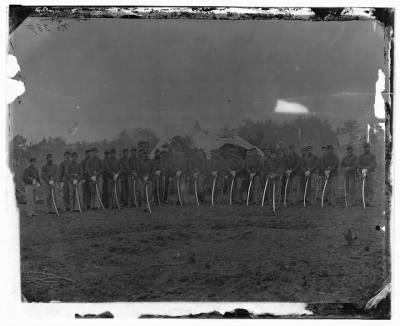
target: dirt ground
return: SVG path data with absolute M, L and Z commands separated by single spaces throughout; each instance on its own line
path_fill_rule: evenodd
M 292 207 L 279 210 L 274 215 L 270 206 L 246 206 L 222 204 L 212 207 L 208 203 L 199 207 L 192 204 L 182 207 L 171 205 L 154 207 L 151 215 L 135 208 L 77 213 L 65 213 L 60 217 L 45 214 L 32 218 L 25 217 L 25 207 L 21 205 L 21 251 L 22 291 L 28 301 L 47 302 L 54 300 L 66 302 L 149 301 L 278 301 L 328 303 L 337 302 L 349 302 L 364 305 L 385 280 L 387 267 L 384 257 L 384 232 L 378 232 L 374 227 L 385 224 L 383 204 L 365 209 L 360 206 L 346 209 L 340 204 L 336 207 Z M 350 246 L 343 235 L 351 230 L 354 241 Z

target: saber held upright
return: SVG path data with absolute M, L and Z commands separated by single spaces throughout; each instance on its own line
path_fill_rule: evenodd
M 102 202 L 100 194 L 98 189 L 98 185 L 96 181 L 95 184 L 95 186 L 96 194 L 102 209 L 105 210 L 104 206 Z
M 230 194 L 229 201 L 230 199 L 230 204 L 232 207 L 232 203 L 233 189 L 235 180 L 235 176 L 237 175 L 233 175 L 232 178 L 230 189 Z
M 58 217 L 59 215 L 60 217 L 59 211 L 58 211 L 54 195 L 54 187 L 52 184 L 51 188 L 51 192 L 52 200 L 55 211 Z
M 324 205 L 324 197 L 327 184 L 329 177 L 325 176 L 325 181 L 322 193 L 321 200 L 321 206 L 323 209 Z
M 269 180 L 269 177 L 267 177 L 263 193 L 262 202 L 262 207 L 264 207 L 264 203 L 267 189 Z
M 195 194 L 197 205 L 198 207 L 199 205 L 198 190 L 198 177 L 196 173 L 195 175 L 194 185 L 195 187 Z
M 363 206 L 364 210 L 366 208 L 365 199 L 365 181 L 366 177 L 367 176 L 363 175 L 362 180 L 362 196 Z
M 180 190 L 180 175 L 177 175 L 177 191 L 179 203 L 182 207 L 182 205 Z
M 114 192 L 116 203 L 118 209 L 120 209 L 120 206 L 118 198 L 117 187 L 117 182 L 118 181 L 114 180 Z
M 150 204 L 148 193 L 148 185 L 146 180 L 145 185 L 145 192 L 147 205 L 149 213 L 152 213 L 151 209 Z
M 286 207 L 287 197 L 287 189 L 290 176 L 290 175 L 291 174 L 287 173 L 285 186 L 284 197 L 284 207 Z
M 213 207 L 214 204 L 214 197 L 215 189 L 216 181 L 217 177 L 214 177 L 213 180 L 212 188 L 212 192 L 211 201 Z
M 249 205 L 249 201 L 250 193 L 252 185 L 254 175 L 253 177 L 252 173 L 250 176 L 250 180 L 247 194 L 247 202 L 246 200 L 247 206 Z
M 275 182 L 273 182 L 273 199 L 272 203 L 273 207 L 273 211 L 274 213 L 276 208 L 275 205 Z
M 306 207 L 306 202 L 307 188 L 309 180 L 309 176 L 307 176 L 306 181 L 304 194 L 303 199 L 303 206 Z

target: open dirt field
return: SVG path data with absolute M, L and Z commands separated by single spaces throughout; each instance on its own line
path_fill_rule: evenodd
M 21 205 L 21 246 L 22 292 L 29 301 L 95 302 L 116 301 L 285 301 L 316 302 L 350 302 L 362 305 L 373 295 L 386 278 L 386 265 L 384 261 L 384 232 L 378 232 L 374 226 L 385 224 L 382 200 L 382 205 L 364 209 L 360 206 L 346 209 L 340 205 L 336 207 L 291 207 L 272 213 L 271 207 L 219 205 L 212 207 L 208 204 L 198 207 L 191 204 L 183 207 L 173 205 L 154 207 L 151 215 L 133 207 L 120 210 L 88 211 L 81 215 L 77 213 L 65 213 L 60 217 L 45 214 L 32 218 L 25 217 L 25 209 Z M 354 242 L 349 246 L 343 234 L 352 231 Z M 50 273 L 58 276 L 58 278 L 38 273 Z

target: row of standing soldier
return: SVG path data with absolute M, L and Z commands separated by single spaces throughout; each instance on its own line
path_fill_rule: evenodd
M 167 203 L 172 189 L 177 195 L 177 204 L 182 205 L 186 200 L 189 192 L 195 190 L 197 204 L 206 202 L 206 185 L 210 185 L 211 191 L 210 200 L 213 205 L 219 201 L 225 190 L 229 191 L 230 202 L 236 204 L 245 203 L 264 204 L 264 200 L 275 207 L 294 205 L 304 201 L 311 205 L 315 205 L 325 185 L 327 204 L 336 205 L 337 177 L 340 169 L 345 176 L 346 204 L 350 206 L 355 204 L 357 179 L 361 174 L 365 179 L 365 206 L 372 206 L 374 174 L 376 163 L 375 155 L 370 152 L 370 146 L 366 142 L 363 153 L 358 157 L 354 155 L 352 146 L 347 146 L 347 153 L 340 163 L 331 145 L 322 148 L 321 158 L 314 155 L 311 146 L 302 148 L 301 157 L 297 154 L 293 145 L 289 146 L 289 151 L 267 148 L 264 152 L 265 158 L 259 156 L 256 149 L 247 150 L 245 159 L 241 158 L 238 148 L 232 147 L 227 158 L 223 158 L 218 150 L 211 152 L 211 158 L 207 159 L 204 150 L 197 150 L 188 157 L 181 146 L 176 146 L 172 152 L 156 150 L 154 159 L 150 159 L 145 149 L 123 150 L 122 156 L 117 158 L 115 149 L 105 152 L 104 159 L 100 159 L 96 148 L 86 151 L 84 159 L 79 162 L 77 153 L 64 152 L 64 161 L 57 166 L 53 161 L 52 153 L 46 156 L 47 163 L 42 167 L 40 175 L 35 166 L 36 159 L 32 158 L 30 166 L 24 171 L 23 180 L 25 184 L 28 210 L 28 216 L 38 215 L 34 209 L 34 189 L 42 183 L 46 193 L 45 200 L 47 213 L 59 213 L 65 211 L 81 211 L 86 209 L 113 208 L 140 206 L 151 201 L 156 204 Z M 149 210 L 151 205 L 147 205 L 145 210 Z

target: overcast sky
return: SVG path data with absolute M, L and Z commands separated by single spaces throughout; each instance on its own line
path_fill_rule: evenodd
M 30 17 L 13 34 L 13 44 L 26 86 L 26 93 L 21 96 L 21 104 L 16 103 L 12 110 L 11 126 L 13 133 L 19 133 L 33 141 L 50 136 L 64 136 L 68 142 L 78 140 L 96 140 L 114 137 L 120 130 L 148 126 L 160 134 L 167 124 L 198 121 L 204 129 L 215 130 L 228 123 L 233 127 L 245 118 L 264 119 L 273 112 L 277 99 L 290 99 L 308 107 L 310 112 L 337 124 L 344 119 L 359 119 L 372 112 L 378 69 L 384 66 L 383 50 L 384 42 L 382 27 L 371 22 L 242 21 L 156 20 L 95 19 L 80 22 L 68 21 L 68 32 L 57 31 L 56 24 Z M 47 22 L 51 31 L 34 33 L 28 25 Z M 79 128 L 74 135 L 69 134 L 76 124 Z

